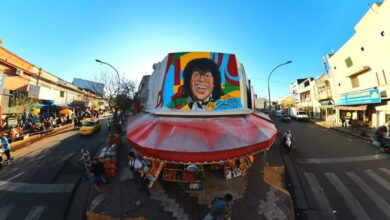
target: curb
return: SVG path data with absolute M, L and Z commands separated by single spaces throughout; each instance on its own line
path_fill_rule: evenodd
M 371 142 L 372 140 L 371 138 L 362 136 L 362 135 L 357 134 L 347 131 L 342 130 L 335 127 L 329 127 L 323 126 L 315 122 L 316 121 L 308 120 L 312 123 L 320 127 L 331 129 L 345 134 L 351 135 L 353 136 L 361 139 L 364 140 Z
M 288 201 L 289 201 L 290 213 L 291 219 L 295 218 L 295 214 L 294 203 L 292 197 L 288 190 L 284 187 L 283 186 L 285 181 L 282 180 L 285 175 L 285 168 L 283 163 L 283 167 L 264 167 L 263 181 L 286 196 Z
M 345 131 L 335 128 L 331 127 L 330 129 L 335 130 L 339 132 L 351 135 L 356 137 L 367 141 L 371 141 L 373 139 L 366 137 L 364 137 L 360 135 L 348 132 L 349 131 Z

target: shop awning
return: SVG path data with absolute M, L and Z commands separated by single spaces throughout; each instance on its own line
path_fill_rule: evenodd
M 196 117 L 160 116 L 147 113 L 140 113 L 129 120 L 127 131 L 128 140 L 132 147 L 145 157 L 153 159 L 178 163 L 214 163 L 242 157 L 266 150 L 274 143 L 277 131 L 275 125 L 270 121 L 255 113 L 243 115 L 236 115 L 213 117 Z
M 336 106 L 336 109 L 340 110 L 344 110 L 359 111 L 365 111 L 367 109 L 367 105 L 354 105 L 352 106 Z

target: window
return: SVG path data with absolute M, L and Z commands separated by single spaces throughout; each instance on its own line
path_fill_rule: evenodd
M 60 91 L 60 97 L 64 97 L 64 91 Z
M 345 60 L 346 65 L 348 68 L 352 66 L 353 64 L 351 57 L 349 57 L 346 59 Z
M 352 78 L 351 76 L 351 80 L 352 88 L 360 87 L 359 86 L 359 82 L 357 76 L 353 76 Z
M 9 93 L 10 94 L 9 98 L 8 107 L 14 107 L 20 105 L 24 105 L 28 98 L 28 93 L 24 91 L 10 90 Z

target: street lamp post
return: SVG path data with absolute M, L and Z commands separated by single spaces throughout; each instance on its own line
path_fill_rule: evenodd
M 287 62 L 280 64 L 273 69 L 270 73 L 268 79 L 268 89 L 269 103 L 269 107 L 268 105 L 269 113 L 268 111 L 269 117 L 271 117 L 271 103 L 270 88 L 269 84 L 270 80 L 270 78 L 273 72 L 278 68 L 284 65 L 289 64 L 293 61 L 287 61 Z
M 95 61 L 101 64 L 105 64 L 109 66 L 113 69 L 114 69 L 116 73 L 118 78 L 118 82 L 120 83 L 120 77 L 118 72 L 116 68 L 110 64 L 106 62 L 102 61 L 98 59 L 95 59 Z

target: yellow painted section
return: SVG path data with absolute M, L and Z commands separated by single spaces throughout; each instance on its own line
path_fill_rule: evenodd
M 182 107 L 181 110 L 190 110 L 189 106 L 187 105 L 186 105 Z
M 284 189 L 284 181 L 283 177 L 284 173 L 284 167 L 264 167 L 264 175 L 263 177 L 264 181 L 271 185 L 280 189 Z
M 181 70 L 183 71 L 188 62 L 194 59 L 201 58 L 210 58 L 210 52 L 193 52 L 184 55 L 180 57 L 181 62 Z
M 87 218 L 89 220 L 124 220 L 146 220 L 148 219 L 142 216 L 138 217 L 124 217 L 126 216 L 120 217 L 116 217 L 108 214 L 102 213 L 100 213 L 94 212 L 90 210 L 86 212 Z
M 241 98 L 241 92 L 238 90 L 234 90 L 236 91 L 229 92 L 228 95 L 235 98 Z
M 180 87 L 181 86 L 185 83 L 184 82 L 182 79 L 180 82 L 180 85 L 174 85 L 174 93 L 175 95 L 178 91 L 178 90 Z

